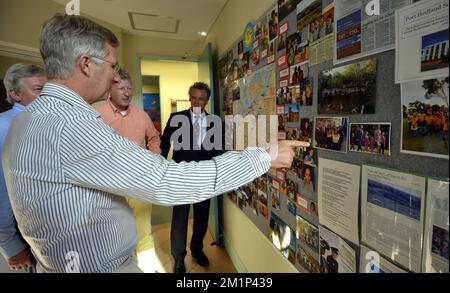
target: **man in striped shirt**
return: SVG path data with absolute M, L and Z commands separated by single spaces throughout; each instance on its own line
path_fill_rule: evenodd
M 179 163 L 171 162 L 142 148 L 138 145 L 120 136 L 110 127 L 103 123 L 99 114 L 90 105 L 106 96 L 113 82 L 118 82 L 118 66 L 116 52 L 119 42 L 112 32 L 81 16 L 54 15 L 43 27 L 40 48 L 49 81 L 42 90 L 40 98 L 31 104 L 15 120 L 5 141 L 2 159 L 8 191 L 18 226 L 24 238 L 30 246 L 37 261 L 37 272 L 138 272 L 133 256 L 137 238 L 134 218 L 126 202 L 125 196 L 162 205 L 179 205 L 196 203 L 237 188 L 266 173 L 271 168 L 290 168 L 294 154 L 292 147 L 310 145 L 302 142 L 282 142 L 270 145 L 267 149 L 259 148 L 250 148 L 242 152 L 229 152 L 212 160 L 195 163 Z

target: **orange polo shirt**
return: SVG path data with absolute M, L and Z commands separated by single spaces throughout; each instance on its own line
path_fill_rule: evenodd
M 107 101 L 106 103 L 97 107 L 96 109 L 101 115 L 103 121 L 117 131 L 122 136 L 138 144 L 143 148 L 147 149 L 154 153 L 159 154 L 161 153 L 160 144 L 160 135 L 154 126 L 153 123 L 147 113 L 141 109 L 132 105 L 130 105 L 127 111 L 123 114 L 113 105 L 111 101 Z

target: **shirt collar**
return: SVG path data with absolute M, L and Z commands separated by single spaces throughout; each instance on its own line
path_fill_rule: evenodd
M 204 110 L 200 115 L 200 119 L 203 120 L 205 118 L 206 114 L 206 113 Z M 192 109 L 190 111 L 191 119 L 194 120 L 196 116 L 193 112 Z
M 16 102 L 17 103 L 14 103 L 13 109 L 18 111 L 22 111 L 24 110 L 26 106 L 25 106 L 21 104 Z
M 125 115 L 122 116 L 126 116 L 129 115 L 129 114 L 131 110 L 131 104 L 126 111 L 121 111 L 114 105 L 110 99 L 108 99 L 108 104 L 109 104 L 111 108 L 114 113 L 120 113 L 125 112 Z
M 49 82 L 45 84 L 45 85 L 41 92 L 41 96 L 46 96 L 56 98 L 61 100 L 69 104 L 93 115 L 100 117 L 100 114 L 79 95 L 79 94 L 63 85 L 57 83 Z

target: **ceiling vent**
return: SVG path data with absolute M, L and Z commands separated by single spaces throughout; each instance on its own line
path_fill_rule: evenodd
M 139 13 L 133 12 L 129 12 L 129 16 L 132 28 L 135 30 L 144 31 L 177 34 L 178 32 L 179 24 L 180 20 L 172 17 L 165 17 L 156 15 Z

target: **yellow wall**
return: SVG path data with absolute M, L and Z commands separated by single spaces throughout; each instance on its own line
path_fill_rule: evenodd
M 142 87 L 142 92 L 145 93 L 156 94 L 160 92 L 160 91 L 159 87 L 156 86 L 144 85 Z
M 160 92 L 162 128 L 163 130 L 170 115 L 171 113 L 170 99 L 181 100 L 189 100 L 188 93 L 189 88 L 198 78 L 198 67 L 197 63 L 189 62 L 178 62 L 143 60 L 141 63 L 141 67 L 142 75 L 160 76 Z M 142 107 L 142 98 L 138 99 L 134 98 L 132 103 Z
M 277 251 L 267 238 L 248 218 L 239 208 L 226 197 L 224 197 L 223 202 L 224 228 L 225 244 L 232 259 L 239 271 L 243 272 L 247 271 L 257 273 L 282 272 L 297 272 L 294 266 Z M 229 0 L 222 13 L 217 20 L 206 41 L 212 43 L 216 54 L 221 55 L 225 53 L 243 33 L 245 26 L 249 20 L 255 21 L 276 2 L 273 0 Z
M 7 69 L 14 64 L 18 63 L 31 64 L 36 65 L 42 68 L 43 68 L 43 64 L 38 63 L 27 60 L 15 58 L 10 57 L 0 56 L 0 79 L 3 79 Z

